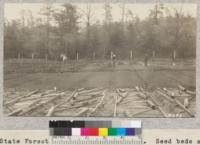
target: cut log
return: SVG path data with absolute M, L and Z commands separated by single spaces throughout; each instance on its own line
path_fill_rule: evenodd
M 178 88 L 182 91 L 186 91 L 186 88 L 182 87 L 184 86 L 178 85 Z
M 122 101 L 119 105 L 123 105 L 126 104 L 133 102 L 144 102 L 144 101 L 140 99 L 136 99 L 132 98 L 134 99 L 127 99 Z
M 124 114 L 125 116 L 131 118 L 129 117 L 133 117 L 132 116 L 129 110 L 124 110 Z
M 191 116 L 189 117 L 194 117 L 194 115 L 191 111 L 186 108 L 185 107 L 181 102 L 176 99 L 175 98 L 175 103 L 186 112 Z
M 118 89 L 116 90 L 118 91 L 116 91 L 119 96 L 117 102 L 117 104 L 121 102 L 122 102 L 122 100 L 128 96 L 128 92 L 124 92 L 123 94 L 119 92 L 121 91 Z
M 48 90 L 40 94 L 42 95 L 42 96 L 47 94 L 54 93 L 56 91 L 54 90 Z
M 68 97 L 63 101 L 62 102 L 57 104 L 54 106 L 54 110 L 58 107 L 64 104 L 72 99 L 76 93 L 76 91 L 75 91 L 71 93 L 70 97 Z
M 140 87 L 136 86 L 135 88 L 139 93 L 140 91 Z
M 94 99 L 98 99 L 100 97 L 94 96 L 85 96 L 84 98 L 78 99 L 77 98 L 76 102 L 88 101 Z M 82 96 L 81 95 L 81 97 L 82 97 Z
M 148 96 L 146 94 L 142 93 L 138 93 L 137 96 L 145 100 L 149 99 L 148 98 Z
M 158 110 L 162 113 L 164 117 L 168 117 L 167 113 L 165 113 L 165 111 L 160 107 L 158 102 L 151 96 L 149 96 L 153 102 L 156 106 L 157 109 L 158 107 Z
M 173 99 L 169 96 L 159 90 L 157 90 L 157 93 L 161 96 L 165 98 L 167 100 L 171 102 L 174 102 L 174 99 Z
M 95 88 L 93 89 L 80 91 L 79 94 L 81 95 L 88 94 L 94 92 L 96 92 L 102 90 L 104 88 Z
M 179 91 L 182 91 L 190 95 L 196 95 L 196 92 L 188 90 L 184 87 L 180 85 L 177 87 L 181 90 Z
M 65 95 L 65 92 L 61 92 L 63 93 L 59 93 L 47 94 L 42 96 L 41 94 L 32 96 L 29 97 L 22 101 L 24 101 L 34 100 L 40 98 L 44 99 L 57 96 L 64 95 Z
M 4 105 L 9 105 L 17 102 L 21 100 L 22 99 L 27 98 L 25 97 L 30 97 L 30 96 L 39 92 L 39 90 L 35 90 L 21 97 L 18 97 L 10 101 L 5 103 Z
M 27 109 L 22 111 L 20 114 L 21 115 L 23 115 L 36 109 L 44 105 L 53 101 L 54 101 L 60 97 L 62 96 L 57 96 L 55 97 L 54 97 L 46 101 L 47 102 L 40 103 L 28 108 Z
M 160 89 L 163 93 L 164 93 L 171 97 L 173 99 L 177 97 L 189 97 L 191 95 L 186 94 L 182 95 L 184 94 L 180 95 L 178 95 L 171 91 L 165 88 L 162 89 L 164 90 Z
M 186 112 L 192 117 L 194 117 L 194 114 L 184 106 L 181 102 L 176 99 L 172 99 L 174 100 L 170 102 L 175 102 L 176 104 Z M 178 87 L 183 90 L 185 89 L 185 88 L 181 86 Z M 165 96 L 167 96 L 166 94 Z M 188 99 L 188 101 L 189 101 L 189 100 Z
M 90 108 L 83 108 L 81 111 L 74 115 L 77 116 L 79 116 L 77 117 L 81 116 L 86 113 L 89 109 Z
M 115 96 L 115 100 L 114 113 L 114 117 L 116 117 L 117 113 L 117 106 L 118 98 L 119 97 Z
M 188 90 L 186 92 L 187 94 L 196 96 L 196 92 Z
M 127 91 L 124 89 L 119 88 L 118 91 L 124 93 Z
M 148 106 L 154 110 L 156 109 L 156 105 L 150 100 L 147 100 L 146 102 Z
M 40 102 L 41 99 L 37 99 L 37 100 L 33 102 L 27 106 L 23 108 L 20 108 L 10 113 L 9 116 L 12 116 L 17 115 L 23 112 L 23 111 L 28 109 L 29 108 L 30 108 L 34 106 L 39 102 Z
M 190 103 L 188 98 L 185 98 L 184 100 L 184 104 L 185 108 L 188 108 Z
M 151 111 L 153 110 L 150 108 L 143 110 L 135 113 L 130 116 L 133 117 L 137 115 L 139 115 L 146 112 Z
M 98 108 L 102 105 L 106 94 L 106 92 L 105 90 L 102 94 L 102 98 L 101 96 L 99 103 L 92 109 L 91 110 L 89 114 L 87 115 L 89 116 L 94 113 L 95 113 Z
M 55 108 L 55 106 L 52 106 L 49 110 L 47 114 L 45 115 L 48 117 L 53 115 Z
M 22 112 L 22 109 L 20 108 L 16 110 L 15 110 L 12 112 L 7 115 L 9 116 L 15 116 L 21 112 Z
M 72 108 L 79 108 L 85 106 L 87 106 L 94 103 L 94 102 L 98 101 L 98 99 L 94 99 L 89 101 L 80 102 L 77 104 L 73 106 L 70 107 Z
M 72 98 L 74 100 L 78 97 L 79 93 L 77 92 L 76 91 Z
M 80 92 L 86 89 L 83 88 L 80 88 L 76 91 Z

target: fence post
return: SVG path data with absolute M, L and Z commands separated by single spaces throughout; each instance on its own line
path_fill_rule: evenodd
M 77 51 L 77 62 L 79 59 L 79 53 Z

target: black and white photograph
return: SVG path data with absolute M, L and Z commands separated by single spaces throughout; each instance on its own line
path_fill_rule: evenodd
M 100 117 L 123 118 L 191 118 L 195 117 L 196 107 L 196 47 L 197 23 L 196 17 L 197 5 L 193 3 L 133 3 L 126 1 L 114 2 L 107 0 L 100 2 L 81 2 L 59 3 L 5 3 L 4 10 L 4 36 L 3 40 L 4 54 L 3 63 L 4 87 L 3 112 L 5 116 L 34 117 Z

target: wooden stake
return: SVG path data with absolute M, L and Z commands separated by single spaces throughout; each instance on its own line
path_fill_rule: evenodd
M 79 53 L 77 51 L 77 58 L 76 56 L 78 62 L 79 58 Z
M 34 58 L 34 53 L 31 54 L 32 58 L 33 60 Z
M 130 58 L 132 61 L 133 57 L 133 51 L 131 49 L 130 54 Z

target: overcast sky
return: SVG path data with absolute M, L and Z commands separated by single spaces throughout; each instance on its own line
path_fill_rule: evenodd
M 39 3 L 6 3 L 4 9 L 5 7 L 4 12 L 5 18 L 7 18 L 9 20 L 20 18 L 20 11 L 25 10 L 31 10 L 34 17 L 41 17 L 41 15 L 39 15 L 39 12 L 44 5 L 45 4 Z M 145 19 L 149 14 L 151 9 L 153 9 L 155 4 L 150 4 L 142 3 L 144 4 L 138 3 L 129 3 L 125 5 L 126 9 L 126 11 L 131 10 L 133 14 L 138 16 L 141 19 Z M 197 7 L 196 4 L 188 3 L 189 4 L 183 3 L 184 4 L 179 3 L 175 4 L 169 3 L 171 4 L 164 4 L 164 6 L 169 8 L 170 9 L 176 8 L 176 9 L 180 10 L 181 8 L 184 13 L 185 14 L 189 14 L 193 16 L 196 16 L 196 11 Z M 92 21 L 95 22 L 97 21 L 102 22 L 104 18 L 104 11 L 103 6 L 104 8 L 104 3 L 92 3 L 91 6 L 93 14 Z M 119 21 L 121 18 L 121 10 L 119 2 L 114 4 L 111 4 L 112 8 L 112 16 L 114 21 Z M 77 10 L 85 11 L 86 7 L 86 4 L 82 3 L 72 3 L 77 6 Z M 57 9 L 59 9 L 61 4 L 53 4 L 53 6 Z M 82 16 L 82 20 L 83 22 L 83 18 Z

